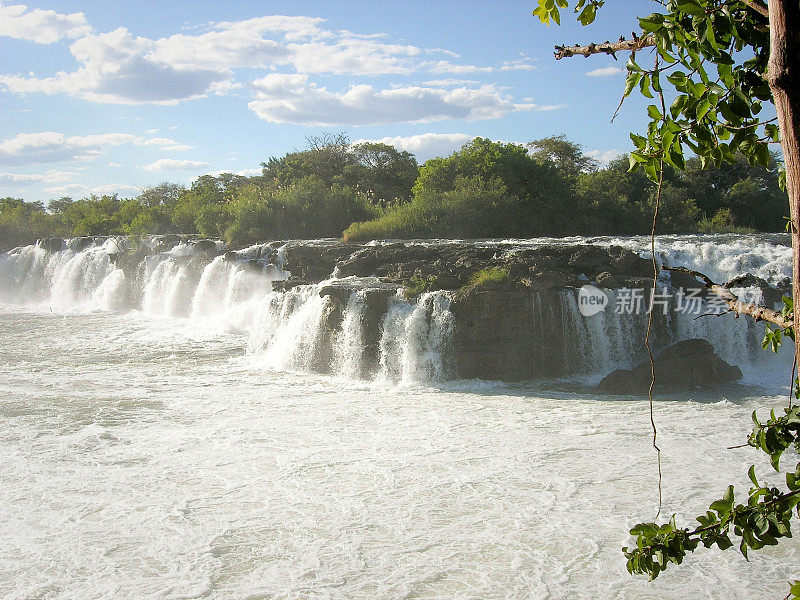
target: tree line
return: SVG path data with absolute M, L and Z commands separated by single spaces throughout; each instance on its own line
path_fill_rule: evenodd
M 580 235 L 627 235 L 649 233 L 657 186 L 640 171 L 630 171 L 628 156 L 622 156 L 601 167 L 565 136 L 548 137 L 522 145 L 476 138 L 448 157 L 433 158 L 420 166 L 412 154 L 381 143 L 352 144 L 343 133 L 309 139 L 308 148 L 264 161 L 261 175 L 250 177 L 229 174 L 200 176 L 188 188 L 167 182 L 144 190 L 136 197 L 120 198 L 116 195 L 92 196 L 77 200 L 65 196 L 45 204 L 10 197 L 0 198 L 0 250 L 31 243 L 39 238 L 124 234 L 193 234 L 222 239 L 234 248 L 271 239 L 334 237 L 352 241 L 430 237 L 451 238 L 522 237 Z M 688 159 L 685 170 L 666 169 L 660 207 L 659 233 L 783 231 L 788 213 L 786 196 L 777 183 L 779 166 L 774 156 L 768 168 L 751 164 L 740 155 L 734 163 L 703 168 L 699 159 Z

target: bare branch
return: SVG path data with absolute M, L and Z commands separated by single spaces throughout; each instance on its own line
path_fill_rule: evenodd
M 755 0 L 742 0 L 742 2 L 752 9 L 760 14 L 765 17 L 769 18 L 769 11 L 767 6 L 759 3 Z
M 635 52 L 647 47 L 652 47 L 656 45 L 655 35 L 649 34 L 638 38 L 634 32 L 632 39 L 627 40 L 622 36 L 618 42 L 591 43 L 585 46 L 555 46 L 554 56 L 558 60 L 567 57 L 581 55 L 587 58 L 592 55 L 602 53 L 616 57 L 617 52 Z M 746 6 L 764 17 L 769 18 L 769 11 L 767 5 L 761 3 L 757 0 L 741 0 Z
M 766 321 L 784 329 L 792 326 L 793 322 L 785 317 L 779 312 L 764 306 L 743 302 L 726 286 L 715 283 L 706 275 L 697 271 L 681 267 L 663 267 L 663 270 L 675 272 L 688 273 L 700 279 L 704 282 L 706 288 L 718 296 L 728 305 L 729 309 L 737 315 L 747 315 L 753 318 L 756 322 L 761 321 Z
M 617 42 L 606 42 L 597 44 L 593 43 L 586 46 L 555 46 L 555 57 L 558 61 L 562 58 L 580 55 L 587 57 L 596 54 L 604 53 L 612 56 L 616 59 L 615 52 L 635 52 L 647 47 L 651 47 L 656 45 L 655 37 L 651 34 L 641 37 L 635 37 L 630 40 L 621 39 Z

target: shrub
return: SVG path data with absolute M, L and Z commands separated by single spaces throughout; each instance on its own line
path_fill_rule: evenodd
M 479 287 L 491 284 L 511 281 L 510 273 L 507 268 L 499 267 L 488 267 L 475 272 L 470 278 L 469 285 L 473 287 Z

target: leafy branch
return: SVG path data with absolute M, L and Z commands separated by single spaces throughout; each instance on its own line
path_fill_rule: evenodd
M 780 538 L 791 537 L 791 520 L 794 514 L 800 515 L 800 461 L 794 470 L 785 474 L 787 491 L 759 484 L 753 466 L 749 467 L 748 475 L 754 486 L 749 490 L 747 504 L 734 504 L 734 486 L 728 486 L 722 498 L 713 502 L 706 513 L 697 517 L 700 526 L 693 529 L 676 527 L 674 516 L 667 524 L 643 523 L 631 528 L 631 534 L 636 536 L 636 546 L 623 548 L 629 572 L 633 574 L 647 574 L 654 580 L 670 563 L 680 564 L 687 553 L 693 551 L 701 544 L 705 547 L 716 545 L 723 550 L 732 547 L 731 533 L 740 538 L 739 549 L 746 559 L 749 549 L 757 550 L 769 545 L 776 545 Z M 780 457 L 791 445 L 800 450 L 800 406 L 784 409 L 784 414 L 778 418 L 772 411 L 769 421 L 761 423 L 753 412 L 754 427 L 747 444 L 768 454 L 773 468 L 779 472 Z M 798 597 L 799 589 L 796 581 L 791 593 Z

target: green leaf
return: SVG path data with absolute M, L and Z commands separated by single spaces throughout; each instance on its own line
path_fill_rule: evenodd
M 646 72 L 641 78 L 639 82 L 640 91 L 645 97 L 653 99 L 652 93 L 650 91 L 650 75 Z
M 658 183 L 659 178 L 655 163 L 652 161 L 646 163 L 644 167 L 645 173 L 648 178 L 652 181 Z
M 734 501 L 734 485 L 729 485 L 726 490 L 723 496 L 723 500 L 732 506 Z
M 664 15 L 658 13 L 654 13 L 648 17 L 639 19 L 639 23 L 642 30 L 649 32 L 653 32 L 658 31 L 662 29 L 665 19 Z
M 596 9 L 594 5 L 590 4 L 583 9 L 578 18 L 581 24 L 585 26 L 592 23 L 595 19 L 596 13 Z
M 632 56 L 631 56 L 626 64 L 626 69 L 629 73 L 632 72 L 643 72 L 642 68 L 635 62 Z
M 687 80 L 686 74 L 681 71 L 675 71 L 667 76 L 667 80 L 673 85 L 677 87 L 678 86 L 686 85 L 685 84 Z
M 697 119 L 702 120 L 706 115 L 709 111 L 711 107 L 711 102 L 707 99 L 703 99 L 697 107 L 696 110 Z
M 758 482 L 755 473 L 755 466 L 753 465 L 752 464 L 748 471 L 748 475 L 751 481 L 755 487 L 759 487 L 759 483 Z
M 703 15 L 704 11 L 703 7 L 697 2 L 694 0 L 678 0 L 677 4 L 678 10 L 689 14 L 696 15 Z
M 624 96 L 629 96 L 633 89 L 637 84 L 641 76 L 641 73 L 633 71 L 635 72 L 630 72 L 626 77 L 626 83 L 624 92 Z
M 767 145 L 762 143 L 755 148 L 757 162 L 763 167 L 768 168 L 772 160 Z

